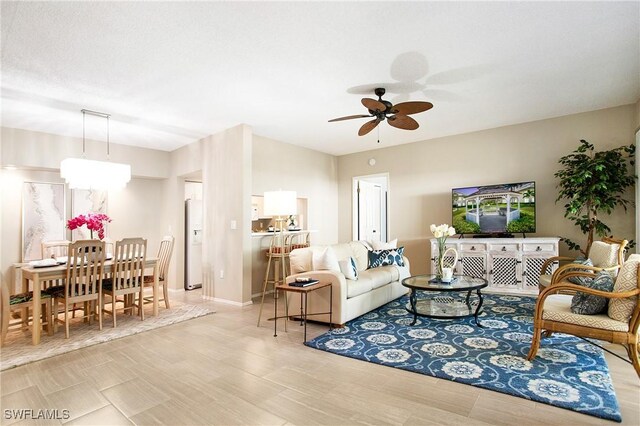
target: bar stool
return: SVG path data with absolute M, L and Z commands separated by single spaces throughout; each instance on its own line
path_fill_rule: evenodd
M 266 255 L 268 259 L 262 291 L 261 303 L 257 325 L 259 328 L 263 307 L 265 294 L 269 283 L 273 283 L 274 293 L 275 298 L 275 287 L 280 283 L 284 284 L 287 275 L 286 272 L 287 267 L 286 264 L 289 257 L 290 249 L 289 243 L 290 241 L 290 235 L 287 235 L 283 232 L 275 232 L 271 240 L 270 245 L 266 252 Z M 273 279 L 270 278 L 272 262 L 274 264 Z M 282 273 L 282 277 L 280 279 L 280 272 Z M 285 305 L 287 301 L 285 297 Z
M 287 244 L 291 251 L 300 248 L 306 248 L 310 246 L 310 232 L 301 232 L 289 235 L 289 240 L 288 244 Z

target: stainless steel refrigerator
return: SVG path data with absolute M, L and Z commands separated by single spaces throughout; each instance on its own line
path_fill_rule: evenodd
M 185 275 L 184 284 L 185 290 L 191 290 L 202 287 L 202 214 L 203 208 L 201 200 L 194 200 L 188 199 L 185 203 Z

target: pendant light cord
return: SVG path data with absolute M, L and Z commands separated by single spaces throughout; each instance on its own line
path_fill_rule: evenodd
M 83 118 L 83 151 L 82 158 L 84 158 L 86 157 L 85 150 L 86 145 L 85 136 L 85 120 L 86 114 L 84 109 L 82 110 Z
M 83 117 L 83 158 L 86 158 L 85 152 L 86 148 L 85 131 L 85 117 L 87 113 L 91 115 L 97 116 L 99 117 L 106 118 L 107 122 L 107 158 L 109 161 L 110 157 L 110 114 L 95 111 L 84 109 L 81 110 Z

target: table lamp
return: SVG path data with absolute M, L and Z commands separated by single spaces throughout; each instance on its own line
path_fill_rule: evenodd
M 276 221 L 276 230 L 284 231 L 284 225 L 286 222 L 288 216 L 297 214 L 297 195 L 295 191 L 285 191 L 279 190 L 277 191 L 270 191 L 264 192 L 264 215 L 274 217 Z

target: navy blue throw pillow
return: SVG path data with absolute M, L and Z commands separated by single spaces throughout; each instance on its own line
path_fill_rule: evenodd
M 601 313 L 607 311 L 608 299 L 604 297 L 581 292 L 577 292 L 573 297 L 571 303 L 571 312 L 584 315 L 592 315 Z M 610 273 L 606 271 L 600 271 L 593 280 L 587 281 L 583 286 L 597 290 L 609 292 L 613 291 L 614 284 L 614 280 Z
M 400 247 L 395 249 L 389 249 L 368 251 L 368 268 L 374 268 L 382 266 L 394 265 L 401 266 L 405 266 L 404 264 L 403 257 L 404 247 Z

